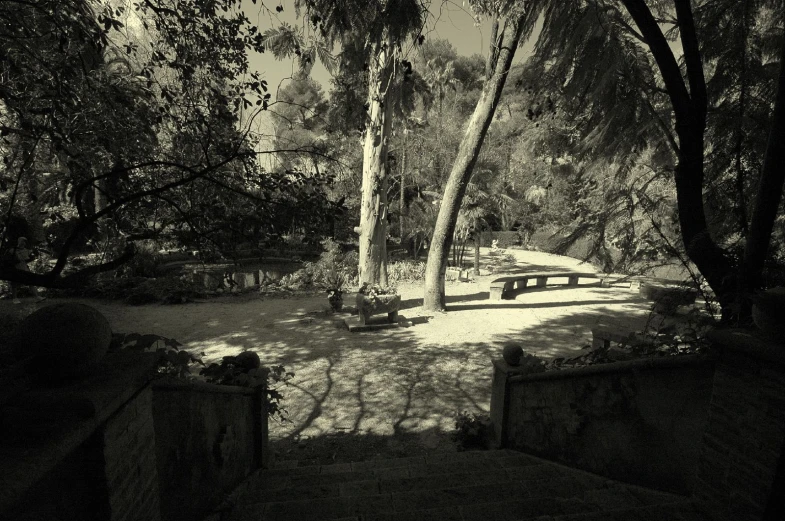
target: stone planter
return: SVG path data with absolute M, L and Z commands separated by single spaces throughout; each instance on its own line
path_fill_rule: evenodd
M 384 294 L 371 297 L 358 293 L 356 299 L 356 303 L 360 324 L 365 325 L 369 317 L 376 314 L 387 313 L 389 322 L 393 323 L 397 321 L 397 315 L 400 305 L 400 295 L 394 294 Z
M 654 301 L 654 312 L 664 315 L 670 316 L 675 314 L 679 306 L 694 304 L 697 296 L 697 291 L 693 289 L 675 285 L 670 285 L 646 283 L 640 284 L 640 294 L 645 298 Z
M 785 287 L 777 287 L 759 293 L 753 297 L 752 316 L 754 323 L 764 335 L 778 342 L 785 343 L 785 321 L 783 321 L 783 309 L 785 309 Z

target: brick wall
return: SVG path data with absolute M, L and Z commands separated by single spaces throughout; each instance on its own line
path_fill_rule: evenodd
M 767 342 L 748 332 L 736 331 L 723 331 L 713 333 L 712 339 L 721 354 L 717 366 L 707 428 L 705 432 L 699 465 L 695 498 L 715 519 L 731 519 L 735 521 L 758 521 L 763 518 L 775 478 L 777 463 L 781 456 L 785 439 L 785 347 Z M 785 491 L 780 490 L 779 497 L 785 496 Z
M 135 397 L 120 408 L 106 423 L 102 431 L 105 473 L 111 520 L 123 520 L 154 521 L 160 519 L 159 486 L 156 462 L 156 443 L 152 410 L 153 391 L 147 385 Z
M 265 464 L 267 437 L 267 417 L 260 390 L 203 384 L 174 384 L 168 389 L 158 380 L 153 387 L 149 380 L 158 356 L 121 351 L 107 356 L 100 371 L 90 378 L 57 388 L 29 389 L 7 398 L 0 409 L 0 443 L 3 447 L 0 477 L 0 519 L 62 519 L 92 521 L 149 521 L 200 518 L 253 469 Z
M 685 356 L 607 364 L 583 368 L 509 377 L 505 399 L 497 396 L 505 388 L 495 377 L 492 416 L 495 423 L 503 416 L 502 445 L 533 454 L 615 479 L 657 489 L 685 494 L 691 493 L 695 482 L 695 471 L 700 451 L 700 441 L 707 420 L 714 363 L 698 357 Z M 506 414 L 500 415 L 493 409 L 506 405 Z

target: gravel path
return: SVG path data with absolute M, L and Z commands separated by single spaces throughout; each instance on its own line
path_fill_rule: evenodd
M 250 349 L 258 352 L 264 364 L 282 364 L 297 374 L 290 387 L 283 389 L 292 424 L 281 425 L 271 424 L 273 438 L 301 439 L 305 437 L 340 434 L 385 436 L 415 434 L 426 445 L 444 443 L 444 433 L 452 429 L 456 411 L 488 412 L 490 396 L 491 359 L 499 356 L 504 342 L 519 341 L 526 351 L 546 357 L 572 354 L 591 341 L 591 328 L 600 323 L 606 325 L 643 326 L 650 305 L 629 288 L 557 287 L 530 289 L 513 300 L 495 301 L 488 300 L 489 282 L 495 277 L 483 276 L 471 282 L 449 282 L 447 288 L 448 312 L 430 314 L 421 310 L 422 284 L 399 285 L 402 302 L 401 316 L 406 319 L 407 327 L 351 334 L 343 325 L 344 315 L 328 313 L 326 297 L 261 298 L 258 294 L 230 297 L 179 306 L 154 305 L 133 307 L 114 302 L 88 301 L 108 317 L 114 331 L 153 333 L 175 338 L 209 362 Z M 574 259 L 542 253 L 510 250 L 516 255 L 519 268 L 530 272 L 548 269 L 593 271 Z

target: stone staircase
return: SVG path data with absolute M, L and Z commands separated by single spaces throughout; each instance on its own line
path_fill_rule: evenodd
M 436 453 L 423 456 L 316 466 L 297 466 L 297 462 L 284 462 L 269 470 L 258 472 L 248 478 L 208 520 L 213 521 L 313 521 L 317 520 L 366 521 L 513 521 L 517 520 L 558 521 L 644 521 L 706 521 L 687 498 L 621 483 L 513 451 L 512 450 L 453 453 Z

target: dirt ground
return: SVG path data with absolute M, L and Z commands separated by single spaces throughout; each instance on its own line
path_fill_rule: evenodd
M 176 306 L 152 305 L 133 307 L 116 302 L 84 301 L 105 313 L 115 332 L 153 333 L 177 339 L 194 353 L 202 353 L 205 363 L 248 350 L 257 351 L 264 364 L 283 364 L 297 376 L 282 390 L 291 422 L 281 425 L 271 422 L 271 437 L 279 441 L 280 458 L 296 459 L 312 452 L 323 458 L 326 450 L 334 460 L 350 458 L 342 441 L 351 438 L 373 452 L 396 455 L 396 451 L 412 453 L 411 445 L 430 450 L 449 446 L 448 432 L 453 429 L 455 412 L 485 413 L 489 410 L 492 358 L 500 357 L 503 343 L 518 341 L 526 351 L 546 358 L 576 353 L 591 340 L 591 328 L 598 324 L 643 327 L 651 305 L 633 290 L 622 287 L 553 287 L 528 289 L 513 300 L 489 301 L 489 285 L 494 276 L 482 276 L 469 282 L 447 282 L 447 313 L 427 313 L 422 310 L 422 284 L 404 284 L 397 286 L 402 298 L 401 320 L 404 327 L 368 332 L 349 333 L 342 321 L 350 315 L 329 313 L 326 296 L 274 298 L 253 293 Z M 595 271 L 573 259 L 544 253 L 509 250 L 516 255 L 520 271 L 558 270 Z M 345 295 L 347 305 L 353 303 L 353 294 Z M 33 311 L 33 303 L 22 304 Z

